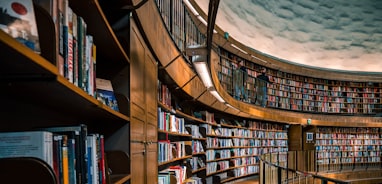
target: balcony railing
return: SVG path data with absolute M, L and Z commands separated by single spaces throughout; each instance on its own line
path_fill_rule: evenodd
M 335 184 L 368 183 L 380 183 L 382 180 L 382 173 L 381 166 L 373 164 L 365 168 L 366 163 L 361 165 L 355 165 L 351 168 L 337 167 L 333 167 L 333 164 L 331 170 L 323 170 L 317 171 L 318 168 L 315 157 L 315 151 L 288 151 L 290 152 L 271 153 L 265 154 L 260 157 L 260 170 L 259 172 L 260 184 L 293 184 L 297 183 L 310 184 L 325 184 L 330 183 Z M 331 167 L 328 163 L 326 168 Z

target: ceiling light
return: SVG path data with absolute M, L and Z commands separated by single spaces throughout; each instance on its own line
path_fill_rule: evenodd
M 193 60 L 193 64 L 195 69 L 202 81 L 206 88 L 208 89 L 213 87 L 212 79 L 211 78 L 208 67 L 207 68 L 207 63 L 204 61 L 198 61 L 194 62 Z M 203 57 L 201 56 L 193 56 L 193 58 L 196 57 Z
M 183 1 L 186 5 L 191 11 L 194 15 L 198 16 L 199 14 L 197 11 L 189 1 L 190 0 L 183 0 Z
M 246 54 L 247 54 L 249 53 L 243 50 L 237 46 L 233 44 L 231 44 L 231 46 L 240 51 Z
M 215 90 L 210 90 L 210 93 L 219 101 L 223 103 L 226 101 L 219 95 L 219 93 Z

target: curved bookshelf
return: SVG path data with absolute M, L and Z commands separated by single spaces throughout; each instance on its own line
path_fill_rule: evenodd
M 368 82 L 370 81 L 358 82 L 354 81 L 353 78 L 339 80 L 311 77 L 294 74 L 267 67 L 268 74 L 275 82 L 268 85 L 268 107 L 286 110 L 290 110 L 300 112 L 333 114 L 368 115 L 375 115 L 382 112 L 382 84 L 379 82 Z M 224 89 L 233 96 L 234 90 L 233 71 L 236 71 L 237 63 L 233 62 L 233 56 L 239 61 L 244 62 L 248 76 L 245 86 L 250 99 L 249 103 L 260 105 L 256 100 L 256 93 L 259 89 L 257 76 L 261 73 L 260 69 L 267 66 L 254 63 L 229 52 L 223 49 L 219 49 L 220 58 L 219 65 L 217 69 L 219 80 Z

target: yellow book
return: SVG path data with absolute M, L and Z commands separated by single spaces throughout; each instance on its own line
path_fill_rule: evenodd
M 62 153 L 62 178 L 63 184 L 69 184 L 69 168 L 68 153 L 67 136 L 63 136 Z

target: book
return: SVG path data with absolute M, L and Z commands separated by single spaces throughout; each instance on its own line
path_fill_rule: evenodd
M 53 169 L 56 175 L 56 182 L 58 183 L 62 183 L 60 179 L 62 175 L 62 161 L 61 156 L 62 152 L 61 151 L 61 147 L 62 135 L 59 135 L 53 134 Z
M 0 133 L 0 158 L 13 157 L 34 157 L 39 158 L 43 160 L 53 168 L 53 135 L 51 132 L 43 131 L 27 131 L 23 132 L 4 132 Z
M 100 184 L 106 184 L 107 182 L 106 177 L 106 173 L 105 158 L 105 154 L 104 141 L 104 137 L 105 136 L 101 135 L 99 137 L 99 162 Z
M 61 76 L 65 76 L 65 69 L 64 46 L 64 23 L 65 5 L 65 1 L 67 0 L 57 0 L 57 13 L 56 32 L 56 39 L 58 47 L 58 51 L 57 66 L 59 70 L 59 72 Z
M 85 90 L 84 76 L 84 72 L 86 56 L 86 39 L 87 25 L 83 18 L 81 16 L 77 16 L 77 67 L 78 87 L 84 90 Z
M 70 83 L 74 83 L 73 74 L 73 25 L 72 27 L 73 19 L 73 12 L 69 5 L 69 4 L 68 0 L 64 0 L 64 9 L 63 7 L 64 13 L 63 36 L 64 41 L 63 39 L 64 60 L 64 77 L 68 79 Z
M 77 160 L 76 159 L 76 155 L 75 151 L 76 147 L 75 139 L 73 138 L 68 138 L 67 143 L 68 151 L 68 170 L 69 182 L 70 184 L 74 183 L 73 184 L 77 183 L 77 173 L 75 164 Z
M 99 162 L 98 158 L 99 159 L 98 155 L 97 150 L 98 145 L 97 144 L 98 134 L 91 134 L 87 136 L 88 146 L 88 178 L 89 184 L 99 184 L 99 170 L 98 166 Z
M 0 3 L 0 29 L 7 33 L 21 43 L 28 47 L 34 51 L 39 54 L 41 53 L 39 42 L 39 38 L 33 2 L 32 0 L 20 0 L 16 1 L 12 0 L 2 0 Z
M 113 89 L 111 81 L 109 80 L 98 78 L 96 78 L 96 93 L 97 99 L 114 110 L 117 111 L 119 111 L 117 101 L 113 91 Z
M 76 177 L 77 183 L 82 184 L 88 183 L 87 182 L 87 165 L 88 160 L 87 155 L 87 136 L 88 132 L 87 127 L 85 124 L 80 124 L 78 125 L 67 126 L 47 127 L 41 127 L 36 129 L 41 130 L 43 130 L 52 132 L 56 134 L 67 135 L 69 139 L 75 139 L 75 153 L 76 163 L 75 161 Z
M 68 136 L 64 135 L 62 137 L 62 150 L 61 148 L 62 154 L 62 184 L 69 184 L 69 169 L 68 152 Z

